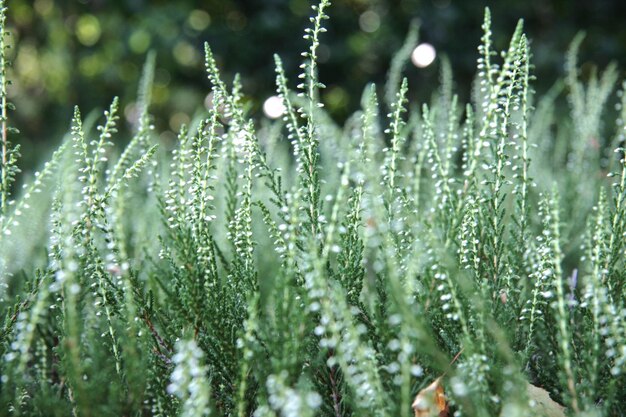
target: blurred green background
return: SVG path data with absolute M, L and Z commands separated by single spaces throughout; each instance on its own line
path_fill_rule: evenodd
M 153 112 L 156 116 L 157 128 L 166 140 L 203 105 L 209 87 L 203 68 L 203 41 L 209 41 L 228 80 L 237 72 L 241 74 L 245 92 L 254 112 L 260 113 L 263 100 L 274 93 L 273 52 L 280 53 L 294 86 L 300 52 L 307 46 L 301 35 L 311 13 L 309 0 L 210 0 L 204 1 L 90 0 L 9 0 L 8 21 L 14 47 L 11 53 L 13 62 L 11 96 L 17 108 L 11 122 L 22 132 L 16 141 L 22 143 L 23 165 L 27 168 L 43 157 L 46 150 L 57 144 L 69 125 L 73 104 L 79 104 L 84 113 L 108 106 L 113 96 L 120 96 L 125 117 L 132 121 L 136 86 L 147 51 L 151 49 L 158 53 Z M 368 81 L 383 82 L 392 56 L 402 43 L 411 21 L 416 18 L 420 20 L 420 40 L 433 44 L 438 53 L 449 56 L 461 97 L 467 99 L 474 72 L 484 6 L 491 6 L 496 47 L 504 49 L 517 20 L 524 17 L 531 42 L 538 92 L 549 88 L 563 72 L 564 55 L 570 41 L 580 29 L 588 33 L 580 55 L 584 73 L 590 71 L 592 62 L 602 67 L 614 59 L 623 69 L 626 58 L 626 0 L 571 1 L 565 0 L 511 0 L 495 2 L 439 0 L 335 0 L 329 11 L 330 16 L 320 49 L 320 78 L 329 87 L 324 91 L 323 99 L 332 115 L 340 121 L 358 106 L 362 90 Z M 407 69 L 412 95 L 427 101 L 439 78 L 438 61 L 422 70 L 411 66 Z

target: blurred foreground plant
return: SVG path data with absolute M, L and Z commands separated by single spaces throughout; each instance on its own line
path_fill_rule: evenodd
M 149 108 L 155 56 L 148 57 L 139 91 L 140 122 L 126 149 L 118 157 L 112 142 L 118 123 L 118 99 L 114 99 L 100 126 L 76 109 L 68 136 L 49 162 L 11 207 L 7 204 L 17 153 L 3 137 L 1 244 L 2 311 L 5 318 L 0 335 L 0 406 L 14 415 L 164 415 L 205 416 L 410 415 L 414 396 L 434 380 L 446 387 L 445 412 L 455 416 L 530 415 L 535 412 L 527 382 L 544 388 L 573 415 L 619 416 L 626 390 L 626 316 L 624 289 L 625 177 L 624 144 L 626 101 L 622 93 L 615 138 L 604 141 L 616 147 L 615 163 L 591 142 L 602 135 L 606 103 L 617 79 L 612 70 L 584 85 L 575 72 L 576 39 L 571 50 L 568 83 L 573 116 L 554 129 L 553 94 L 537 99 L 531 88 L 530 49 L 520 21 L 503 54 L 492 45 L 490 14 L 486 9 L 473 102 L 463 107 L 453 93 L 450 67 L 443 66 L 442 87 L 430 104 L 414 107 L 407 102 L 408 81 L 401 77 L 403 50 L 392 67 L 385 105 L 379 104 L 375 85 L 364 89 L 361 109 L 340 128 L 324 111 L 318 95 L 323 86 L 317 75 L 317 51 L 330 1 L 322 0 L 313 10 L 299 85 L 293 91 L 277 56 L 277 92 L 285 107 L 283 120 L 256 122 L 249 117 L 237 77 L 232 87 L 225 85 L 208 44 L 204 50 L 213 103 L 208 112 L 181 129 L 173 152 L 155 147 Z M 2 125 L 6 126 L 6 80 L 2 77 Z

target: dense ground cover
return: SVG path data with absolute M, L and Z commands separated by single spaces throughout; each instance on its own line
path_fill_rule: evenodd
M 75 110 L 70 132 L 45 166 L 20 193 L 11 193 L 17 162 L 19 136 L 11 134 L 4 45 L 0 44 L 2 149 L 0 236 L 1 307 L 4 320 L 0 334 L 0 406 L 14 415 L 172 415 L 303 416 L 394 415 L 533 416 L 541 387 L 571 415 L 618 416 L 626 389 L 626 319 L 624 280 L 626 169 L 623 144 L 626 96 L 619 92 L 617 121 L 606 118 L 619 74 L 613 66 L 583 83 L 578 76 L 576 54 L 583 37 L 576 37 L 568 54 L 568 76 L 564 82 L 571 109 L 569 117 L 555 118 L 553 102 L 564 90 L 560 84 L 541 98 L 533 93 L 530 49 L 520 21 L 502 54 L 492 44 L 490 13 L 486 10 L 472 103 L 461 105 L 454 93 L 451 68 L 443 63 L 440 89 L 430 102 L 418 106 L 406 100 L 409 85 L 401 72 L 415 38 L 396 55 L 385 87 L 366 86 L 361 107 L 342 127 L 334 123 L 320 104 L 317 55 L 329 1 L 323 0 L 313 10 L 298 86 L 293 88 L 276 56 L 277 92 L 286 107 L 282 121 L 250 120 L 238 80 L 226 86 L 208 44 L 205 51 L 207 73 L 212 85 L 210 109 L 181 130 L 173 152 L 157 146 L 149 110 L 155 60 L 148 56 L 138 94 L 140 117 L 129 145 L 120 152 L 113 144 L 119 119 L 117 98 L 102 118 Z M 433 380 L 446 399 L 434 396 Z

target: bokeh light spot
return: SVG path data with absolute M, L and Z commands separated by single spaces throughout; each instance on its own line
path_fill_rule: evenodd
M 172 131 L 177 132 L 179 131 L 182 125 L 188 125 L 190 121 L 190 119 L 188 115 L 179 111 L 171 116 L 169 122 L 169 126 Z
M 422 43 L 417 46 L 413 51 L 411 55 L 411 59 L 414 65 L 419 68 L 424 68 L 430 65 L 435 60 L 436 56 L 436 52 L 435 48 L 431 45 L 427 43 Z
M 36 12 L 43 17 L 47 17 L 53 12 L 54 6 L 54 5 L 52 0 L 36 0 L 33 6 Z
M 367 10 L 359 16 L 359 25 L 362 31 L 369 33 L 372 33 L 378 30 L 380 26 L 381 21 L 380 20 L 380 16 L 375 12 L 371 10 Z
M 277 96 L 271 96 L 265 100 L 263 106 L 263 110 L 265 114 L 268 118 L 275 119 L 279 118 L 285 113 L 286 109 L 284 104 L 283 99 Z
M 163 104 L 164 103 L 168 101 L 170 96 L 170 91 L 168 87 L 167 86 L 155 84 L 155 85 L 152 92 L 152 100 L 155 105 Z
M 187 42 L 183 41 L 179 41 L 175 46 L 173 50 L 173 55 L 177 62 L 185 66 L 192 66 L 199 62 L 200 57 L 196 49 L 191 45 Z
M 100 24 L 98 18 L 93 15 L 87 14 L 82 16 L 77 20 L 75 29 L 76 35 L 80 43 L 86 46 L 92 46 L 97 43 L 100 38 L 101 34 L 101 29 Z
M 101 73 L 105 66 L 105 62 L 99 54 L 91 54 L 80 59 L 79 64 L 79 70 L 84 76 L 89 78 L 94 77 Z
M 13 13 L 13 17 L 15 21 L 18 25 L 30 25 L 33 17 L 33 13 L 31 7 L 26 4 L 16 3 L 12 8 Z
M 211 22 L 211 18 L 209 14 L 205 11 L 197 9 L 191 12 L 188 18 L 188 23 L 191 28 L 197 31 L 202 31 L 208 27 Z
M 331 86 L 326 92 L 324 100 L 328 107 L 329 111 L 340 111 L 345 110 L 349 102 L 349 96 L 347 92 L 344 88 L 337 86 Z
M 142 54 L 146 52 L 149 47 L 151 42 L 151 38 L 150 34 L 146 31 L 142 29 L 139 29 L 134 31 L 131 35 L 129 39 L 129 46 L 132 51 L 137 54 Z
M 40 69 L 37 52 L 35 45 L 28 43 L 29 44 L 22 45 L 15 61 L 15 67 L 22 77 L 21 82 L 27 87 L 31 87 L 40 82 Z
M 139 109 L 137 103 L 133 101 L 127 104 L 124 109 L 124 114 L 127 121 L 129 123 L 133 126 L 137 124 L 139 117 Z

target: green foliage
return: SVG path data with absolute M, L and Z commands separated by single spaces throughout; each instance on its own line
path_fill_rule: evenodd
M 8 210 L 8 206 L 11 202 L 10 198 L 12 189 L 12 185 L 19 170 L 17 166 L 17 160 L 19 156 L 19 145 L 14 146 L 9 140 L 9 134 L 16 131 L 10 127 L 8 119 L 8 111 L 12 108 L 12 104 L 8 100 L 7 88 L 10 83 L 7 77 L 7 69 L 10 64 L 7 58 L 7 52 L 8 46 L 5 39 L 10 35 L 5 29 L 6 25 L 6 8 L 3 0 L 0 3 L 0 151 L 1 155 L 0 168 L 0 231 L 4 230 L 5 218 Z
M 575 52 L 580 38 L 573 43 L 567 80 L 572 113 L 553 135 L 551 106 L 558 89 L 535 103 L 530 50 L 521 20 L 502 55 L 492 40 L 490 14 L 486 9 L 473 103 L 461 106 L 452 90 L 451 67 L 443 65 L 443 86 L 430 105 L 411 107 L 407 98 L 410 82 L 400 77 L 405 50 L 399 54 L 384 92 L 388 115 L 380 109 L 375 85 L 365 88 L 361 109 L 342 127 L 335 125 L 320 103 L 317 52 L 329 2 L 324 0 L 313 9 L 297 94 L 291 90 L 280 59 L 276 57 L 277 93 L 286 106 L 282 120 L 257 122 L 249 117 L 237 77 L 230 88 L 223 80 L 210 47 L 205 48 L 206 69 L 212 85 L 210 109 L 180 130 L 174 150 L 158 149 L 149 110 L 156 57 L 148 55 L 139 90 L 139 122 L 127 147 L 116 157 L 113 141 L 119 124 L 117 97 L 94 132 L 76 106 L 69 133 L 55 154 L 11 207 L 4 204 L 9 188 L 4 186 L 0 245 L 1 307 L 4 320 L 0 334 L 0 407 L 12 415 L 299 416 L 410 415 L 413 396 L 443 373 L 448 403 L 455 416 L 534 415 L 525 388 L 527 382 L 544 388 L 573 415 L 619 416 L 626 391 L 626 326 L 624 244 L 626 197 L 624 147 L 626 100 L 622 92 L 616 134 L 603 142 L 615 146 L 617 158 L 609 163 L 603 146 L 589 146 L 590 134 L 599 139 L 609 127 L 601 128 L 617 75 L 612 69 L 585 84 L 576 75 Z M 1 166 L 8 185 L 16 168 L 12 159 Z

